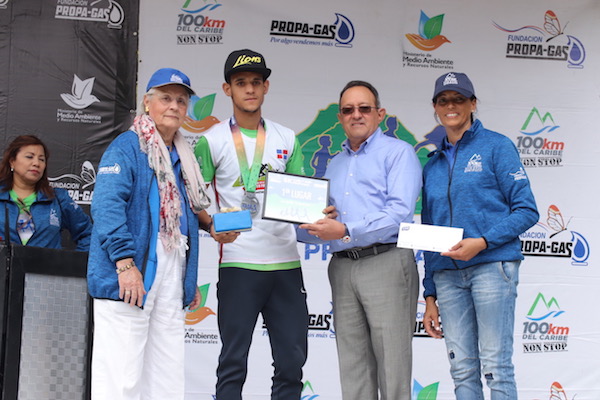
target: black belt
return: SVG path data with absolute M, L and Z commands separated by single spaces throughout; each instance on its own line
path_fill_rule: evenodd
M 397 246 L 395 243 L 388 243 L 386 244 L 375 244 L 371 246 L 361 248 L 357 248 L 345 250 L 333 253 L 333 256 L 345 258 L 349 258 L 353 260 L 369 256 L 380 254 L 385 252 Z

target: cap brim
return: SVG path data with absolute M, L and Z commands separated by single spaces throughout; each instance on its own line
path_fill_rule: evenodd
M 151 88 L 158 88 L 167 86 L 172 85 L 178 85 L 183 87 L 187 90 L 190 95 L 195 95 L 195 91 L 189 86 L 183 83 L 173 82 L 169 82 L 164 84 L 154 86 Z
M 271 73 L 271 69 L 267 68 L 243 67 L 239 67 L 234 70 L 228 72 L 226 76 L 226 81 L 229 81 L 232 75 L 239 72 L 253 72 L 258 73 L 262 75 L 264 80 L 268 79 Z

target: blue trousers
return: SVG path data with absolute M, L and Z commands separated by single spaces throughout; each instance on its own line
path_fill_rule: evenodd
M 306 361 L 307 355 L 308 311 L 306 303 L 306 293 L 300 268 L 278 271 L 257 271 L 228 267 L 219 269 L 219 281 L 217 286 L 218 308 L 218 322 L 222 345 L 217 372 L 216 400 L 242 400 L 242 388 L 247 376 L 247 359 L 258 315 L 262 314 L 269 336 L 273 359 L 274 371 L 271 400 L 300 400 L 302 388 L 302 368 Z
M 484 400 L 481 378 L 482 372 L 490 391 L 492 400 L 517 400 L 517 392 L 512 361 L 514 326 L 514 318 L 520 261 L 506 261 L 482 264 L 459 270 L 446 270 L 436 271 L 433 278 L 436 286 L 439 309 L 451 369 L 451 373 L 455 386 L 455 395 L 458 400 Z

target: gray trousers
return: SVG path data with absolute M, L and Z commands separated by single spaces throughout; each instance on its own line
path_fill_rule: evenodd
M 418 292 L 418 274 L 413 251 L 409 249 L 393 248 L 387 252 L 354 260 L 346 258 L 332 257 L 328 269 L 329 278 L 332 290 L 334 320 L 343 400 L 411 400 L 412 340 L 414 329 Z

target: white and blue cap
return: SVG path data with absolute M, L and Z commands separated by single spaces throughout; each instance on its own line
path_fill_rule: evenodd
M 475 93 L 473 85 L 471 81 L 466 74 L 457 72 L 450 72 L 441 76 L 436 80 L 433 97 L 434 102 L 439 94 L 445 91 L 450 90 L 457 92 L 468 98 L 475 96 Z
M 190 95 L 194 95 L 195 93 L 191 86 L 189 77 L 182 72 L 176 69 L 170 68 L 161 68 L 155 72 L 151 77 L 148 83 L 146 91 L 147 92 L 151 89 L 173 84 L 177 84 L 182 86 L 188 91 Z

